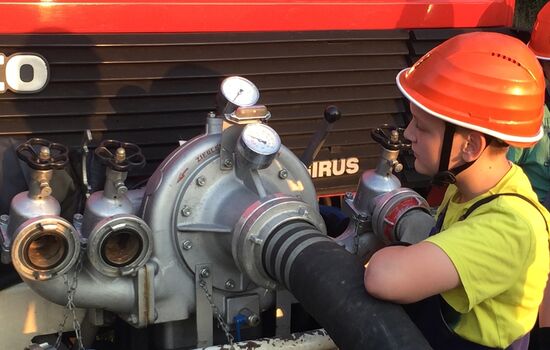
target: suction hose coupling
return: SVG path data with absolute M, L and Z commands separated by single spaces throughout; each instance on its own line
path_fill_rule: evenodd
M 325 234 L 325 226 L 317 210 L 295 198 L 284 196 L 275 196 L 253 204 L 245 211 L 235 229 L 233 239 L 233 257 L 240 269 L 257 284 L 272 289 L 282 284 L 290 291 L 310 315 L 325 328 L 340 349 L 353 350 L 358 349 L 418 350 L 431 349 L 428 343 L 400 306 L 378 300 L 367 294 L 363 284 L 364 263 L 356 256 L 348 252 Z
M 273 262 L 269 261 L 269 265 L 262 262 L 267 250 L 274 250 L 274 244 L 280 242 L 277 248 L 283 247 L 287 248 L 292 243 L 299 245 L 307 241 L 331 241 L 326 234 L 325 224 L 317 209 L 297 198 L 279 194 L 264 198 L 252 204 L 245 210 L 235 228 L 232 243 L 232 255 L 239 269 L 257 284 L 269 289 L 275 289 L 279 282 L 266 271 L 266 267 L 282 269 L 286 266 L 286 259 L 283 263 L 284 251 L 281 256 L 275 256 Z M 281 240 L 281 237 L 287 238 L 289 242 Z M 291 246 L 297 249 L 296 245 Z

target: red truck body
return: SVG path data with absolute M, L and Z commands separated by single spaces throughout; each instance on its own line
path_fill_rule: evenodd
M 39 1 L 18 1 L 0 2 L 0 21 L 3 33 L 54 33 L 60 30 L 72 33 L 170 33 L 277 31 L 359 30 L 486 27 L 512 26 L 515 0 L 495 0 L 473 1 L 443 0 L 438 1 L 418 0 L 385 1 L 369 0 L 283 0 L 261 1 L 254 0 L 230 1 L 225 0 L 211 1 L 198 0 L 178 1 L 174 0 L 162 1 L 96 1 L 92 2 L 43 0 Z

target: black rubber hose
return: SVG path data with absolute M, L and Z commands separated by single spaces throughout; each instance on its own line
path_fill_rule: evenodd
M 373 298 L 366 291 L 363 284 L 364 267 L 362 261 L 322 234 L 312 226 L 306 223 L 294 223 L 279 227 L 271 236 L 264 246 L 263 265 L 270 277 L 284 284 L 305 309 L 329 334 L 341 350 L 409 350 L 432 349 L 428 343 L 400 306 Z

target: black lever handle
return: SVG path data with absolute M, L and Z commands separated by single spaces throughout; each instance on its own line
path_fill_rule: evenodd
M 16 152 L 18 158 L 25 162 L 29 167 L 35 170 L 42 170 L 63 169 L 68 162 L 68 148 L 63 144 L 51 142 L 48 140 L 41 138 L 32 138 L 17 147 Z
M 372 130 L 371 133 L 371 138 L 378 143 L 383 147 L 388 150 L 403 150 L 410 149 L 412 143 L 404 137 L 404 128 L 397 127 L 386 124 L 384 124 L 379 127 Z
M 146 162 L 141 150 L 140 147 L 135 144 L 113 140 L 103 140 L 95 150 L 95 155 L 99 158 L 102 163 L 113 170 L 121 172 L 128 172 L 130 169 L 144 166 Z M 119 149 L 123 149 L 125 153 L 119 153 Z
M 326 107 L 324 113 L 324 120 L 320 127 L 317 131 L 313 136 L 308 145 L 306 149 L 303 153 L 300 158 L 304 165 L 308 166 L 312 164 L 313 161 L 317 155 L 324 144 L 328 135 L 332 128 L 334 123 L 341 118 L 341 113 L 339 109 L 335 105 L 331 105 Z

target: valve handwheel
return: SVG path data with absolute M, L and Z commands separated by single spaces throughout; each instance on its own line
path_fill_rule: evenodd
M 32 138 L 17 147 L 16 152 L 18 158 L 25 162 L 29 167 L 35 170 L 42 170 L 63 169 L 68 162 L 68 148 L 64 145 L 59 143 L 51 142 L 48 140 L 41 138 Z
M 371 137 L 383 147 L 388 150 L 405 150 L 411 148 L 411 142 L 404 137 L 404 129 L 402 128 L 392 126 L 385 124 L 371 131 Z
M 130 169 L 137 168 L 144 166 L 146 162 L 145 158 L 139 146 L 135 144 L 113 140 L 103 140 L 95 150 L 95 155 L 99 158 L 102 163 L 113 170 L 121 172 L 128 172 Z

